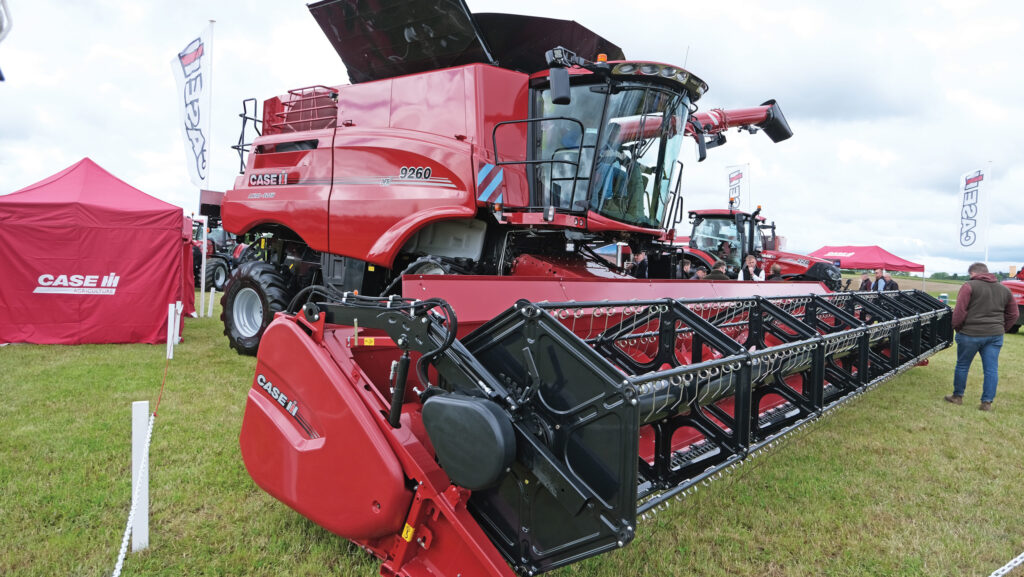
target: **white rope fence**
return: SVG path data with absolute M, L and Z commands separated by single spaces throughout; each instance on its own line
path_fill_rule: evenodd
M 1002 567 L 991 573 L 990 577 L 1003 577 L 1009 574 L 1014 569 L 1019 566 L 1024 565 L 1024 553 L 1021 554 Z
M 146 433 L 145 447 L 141 460 L 140 471 L 135 484 L 128 518 L 118 558 L 116 562 L 112 577 L 119 577 L 122 570 L 127 551 L 129 539 L 132 529 L 139 501 L 140 490 L 143 485 L 148 482 L 148 474 L 143 473 L 147 470 L 148 464 L 149 451 L 155 419 L 155 414 L 151 414 L 149 418 L 147 434 Z

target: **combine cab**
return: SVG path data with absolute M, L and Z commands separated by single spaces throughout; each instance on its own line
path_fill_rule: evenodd
M 407 577 L 533 575 L 627 545 L 644 513 L 720 472 L 827 411 L 950 346 L 950 309 L 923 292 L 833 293 L 820 283 L 742 283 L 628 279 L 593 250 L 616 241 L 650 251 L 682 220 L 677 154 L 684 138 L 696 138 L 702 154 L 722 141 L 727 126 L 760 127 L 775 141 L 791 134 L 775 102 L 707 120 L 693 110 L 708 86 L 678 66 L 626 59 L 618 48 L 573 22 L 508 15 L 471 15 L 462 1 L 395 0 L 384 4 L 329 0 L 309 7 L 347 65 L 353 85 L 301 89 L 265 102 L 262 136 L 254 141 L 235 189 L 226 194 L 221 212 L 226 229 L 253 237 L 255 258 L 238 269 L 224 294 L 225 325 L 236 350 L 259 353 L 239 440 L 245 464 L 255 483 L 296 511 L 381 558 L 381 575 Z

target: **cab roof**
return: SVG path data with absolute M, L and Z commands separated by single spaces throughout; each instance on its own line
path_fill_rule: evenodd
M 704 209 L 702 210 L 693 210 L 689 211 L 690 218 L 697 216 L 704 218 L 725 216 L 729 217 L 737 215 L 751 216 L 751 213 L 744 211 L 732 209 Z M 762 221 L 766 220 L 764 216 L 758 215 L 757 220 Z

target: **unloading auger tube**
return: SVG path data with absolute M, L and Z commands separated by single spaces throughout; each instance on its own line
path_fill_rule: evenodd
M 540 303 L 522 301 L 458 340 L 456 315 L 445 302 L 346 296 L 342 302 L 307 304 L 297 316 L 279 315 L 264 338 L 242 429 L 241 446 L 247 469 L 260 486 L 313 521 L 357 543 L 382 560 L 381 575 L 533 575 L 626 545 L 634 537 L 637 516 L 735 464 L 823 413 L 919 363 L 952 344 L 951 309 L 926 293 L 916 291 L 709 299 Z

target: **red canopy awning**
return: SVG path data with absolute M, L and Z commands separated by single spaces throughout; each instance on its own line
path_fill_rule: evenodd
M 184 256 L 191 238 L 183 230 L 183 209 L 148 195 L 118 179 L 87 158 L 60 172 L 14 193 L 0 197 L 0 303 L 0 341 L 58 344 L 140 342 L 149 343 L 166 342 L 167 306 L 193 293 L 192 283 L 183 283 Z
M 821 258 L 831 261 L 839 261 L 839 268 L 846 269 L 879 269 L 918 272 L 924 272 L 924 266 L 904 259 L 889 252 L 878 246 L 825 246 L 811 253 L 810 256 Z

